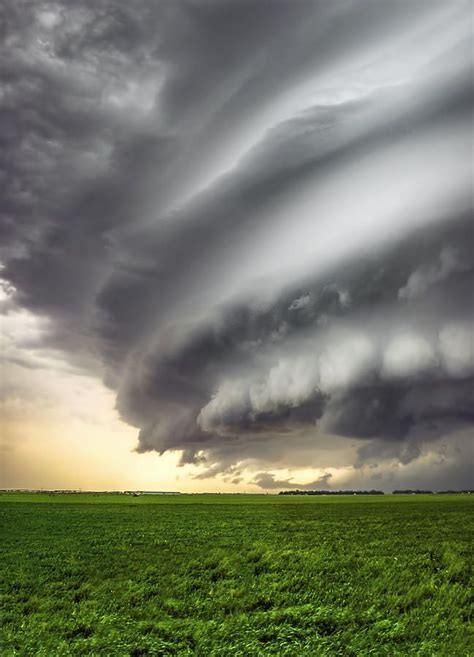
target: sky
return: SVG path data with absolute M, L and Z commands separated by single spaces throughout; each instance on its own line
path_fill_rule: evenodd
M 472 5 L 470 0 L 258 0 L 101 0 L 53 1 L 7 0 L 2 7 L 0 89 L 0 141 L 1 479 L 1 487 L 264 492 L 295 488 L 324 489 L 464 488 L 474 486 L 474 284 L 472 89 Z

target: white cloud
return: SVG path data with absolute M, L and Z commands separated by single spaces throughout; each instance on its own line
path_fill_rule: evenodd
M 382 372 L 386 378 L 394 378 L 410 376 L 422 373 L 433 366 L 436 362 L 434 352 L 428 341 L 421 336 L 406 334 L 395 338 L 388 346 L 384 354 Z
M 364 375 L 373 365 L 376 353 L 373 343 L 367 335 L 361 334 L 341 336 L 338 340 L 330 339 L 329 343 L 323 350 L 319 362 L 321 388 L 325 391 L 331 391 L 350 386 Z
M 439 348 L 443 364 L 448 374 L 452 376 L 459 377 L 465 376 L 474 371 L 474 327 L 472 323 L 468 322 L 453 322 L 445 326 L 439 333 Z

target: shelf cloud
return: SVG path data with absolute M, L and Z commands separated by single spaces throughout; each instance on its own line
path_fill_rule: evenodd
M 423 463 L 423 455 L 456 435 L 473 433 L 474 417 L 472 159 L 472 42 L 469 0 L 376 2 L 282 2 L 239 0 L 119 3 L 115 0 L 26 2 L 5 7 L 0 98 L 0 172 L 3 188 L 0 221 L 4 312 L 22 308 L 49 321 L 39 340 L 44 347 L 61 351 L 73 365 L 101 378 L 115 393 L 121 418 L 137 428 L 138 452 L 180 450 L 182 463 L 197 465 L 197 476 L 230 476 L 240 482 L 241 472 L 254 463 L 255 481 L 261 488 L 296 487 L 267 470 L 297 467 L 318 444 L 338 443 L 341 438 L 355 449 L 354 469 L 376 462 Z M 453 481 L 471 456 L 466 440 L 450 465 Z M 314 480 L 324 488 L 334 483 L 330 472 Z

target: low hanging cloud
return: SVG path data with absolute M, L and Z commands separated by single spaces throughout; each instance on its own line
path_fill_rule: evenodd
M 261 472 L 264 468 L 300 466 L 302 458 L 329 440 L 357 443 L 357 468 L 375 457 L 414 462 L 439 439 L 473 429 L 473 364 L 472 106 L 470 2 L 335 2 L 138 2 L 128 7 L 114 0 L 33 3 L 25 0 L 5 7 L 0 134 L 2 273 L 5 313 L 23 309 L 49 321 L 41 345 L 65 354 L 74 364 L 101 378 L 115 391 L 120 417 L 138 429 L 138 451 L 181 450 L 183 462 L 207 468 L 197 476 L 228 476 L 240 481 L 242 467 L 258 468 L 257 484 L 274 489 L 281 481 Z
M 331 478 L 331 473 L 326 473 L 314 481 L 304 484 L 294 482 L 292 479 L 284 479 L 280 480 L 275 478 L 275 476 L 269 473 L 261 472 L 255 476 L 254 481 L 259 487 L 268 490 L 276 489 L 277 490 L 285 489 L 290 490 L 309 490 L 320 489 L 328 485 Z

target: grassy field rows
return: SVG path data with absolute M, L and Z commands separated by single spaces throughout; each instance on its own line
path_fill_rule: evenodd
M 474 496 L 305 497 L 198 495 L 165 497 L 146 496 L 3 493 L 0 497 L 2 520 L 2 656 L 150 655 L 251 656 L 255 655 L 310 656 L 406 656 L 467 657 L 473 654 L 474 639 L 469 626 L 472 610 L 472 557 Z

